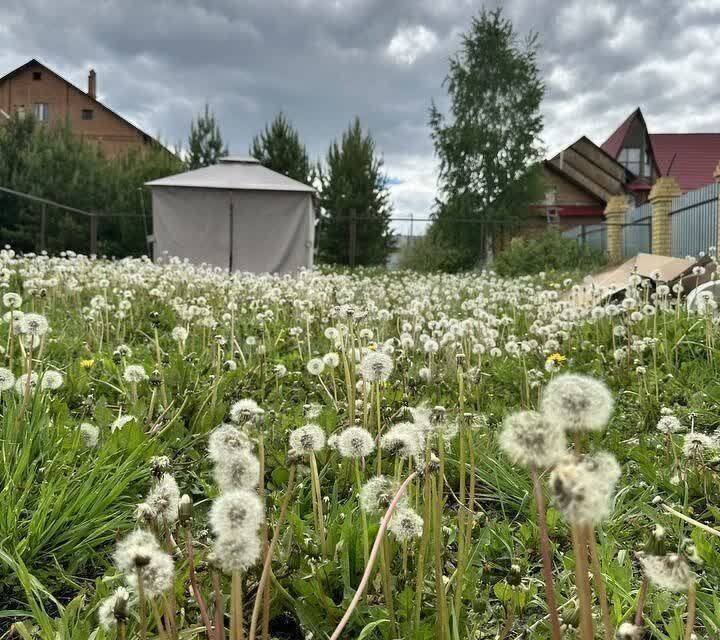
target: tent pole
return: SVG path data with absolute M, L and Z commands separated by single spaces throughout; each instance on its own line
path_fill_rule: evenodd
M 229 206 L 229 273 L 232 273 L 233 269 L 233 237 L 234 215 L 234 206 L 231 198 Z

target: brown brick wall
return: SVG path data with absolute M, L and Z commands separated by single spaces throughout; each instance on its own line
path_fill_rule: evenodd
M 150 141 L 146 136 L 86 94 L 39 65 L 30 67 L 0 82 L 0 107 L 9 114 L 22 106 L 27 113 L 33 113 L 34 103 L 47 103 L 49 107 L 49 124 L 57 123 L 68 117 L 74 131 L 99 144 L 107 157 L 115 157 L 129 149 L 140 147 Z M 83 109 L 92 110 L 92 120 L 82 120 Z M 41 74 L 41 80 L 34 80 L 32 74 L 38 70 Z
M 561 176 L 543 167 L 543 178 L 548 185 L 548 188 L 553 187 L 556 189 L 556 204 L 561 205 L 596 205 L 600 206 L 600 201 Z

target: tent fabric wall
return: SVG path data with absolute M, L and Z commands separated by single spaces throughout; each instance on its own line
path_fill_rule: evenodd
M 311 193 L 301 192 L 207 189 L 192 187 L 152 187 L 155 259 L 164 255 L 185 258 L 196 264 L 205 263 L 235 271 L 247 271 L 257 273 L 292 273 L 303 267 L 313 267 L 314 218 Z

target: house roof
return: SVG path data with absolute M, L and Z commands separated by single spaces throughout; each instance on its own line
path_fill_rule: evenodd
M 95 104 L 126 124 L 142 135 L 144 140 L 157 145 L 171 153 L 171 152 L 155 138 L 145 132 L 128 120 L 108 107 L 104 104 L 81 89 L 36 59 L 34 58 L 6 74 L 0 78 L 0 83 L 11 78 L 33 66 L 39 66 L 50 74 L 68 85 L 75 90 L 94 102 Z
M 614 158 L 616 158 L 621 148 L 622 143 L 626 136 L 634 119 L 638 114 L 641 115 L 640 109 L 638 106 L 623 122 L 600 147 L 602 149 L 607 153 Z
M 145 183 L 151 188 L 162 187 L 207 188 L 213 189 L 300 192 L 314 193 L 314 188 L 264 167 L 255 158 L 244 158 L 231 157 L 222 159 L 218 164 L 173 175 Z
M 654 155 L 661 175 L 675 177 L 681 190 L 685 192 L 699 188 L 712 182 L 714 171 L 720 160 L 720 133 L 650 133 L 650 139 Z

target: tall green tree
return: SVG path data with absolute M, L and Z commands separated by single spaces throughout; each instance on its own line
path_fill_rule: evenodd
M 324 167 L 319 169 L 321 182 L 319 230 L 319 257 L 323 262 L 347 265 L 377 265 L 385 263 L 389 254 L 395 248 L 395 239 L 390 228 L 392 212 L 382 159 L 375 154 L 375 143 L 370 133 L 364 133 L 357 117 L 343 134 L 340 142 L 335 141 L 329 146 Z
M 310 184 L 313 178 L 312 169 L 306 147 L 302 144 L 298 133 L 281 111 L 268 126 L 253 139 L 250 149 L 250 155 L 259 161 L 263 166 L 306 184 Z
M 210 110 L 207 103 L 203 112 L 192 122 L 188 142 L 188 166 L 191 170 L 215 164 L 223 157 L 228 155 L 228 148 L 223 141 L 219 125 L 214 114 Z
M 542 155 L 540 136 L 543 124 L 540 108 L 545 89 L 537 65 L 538 43 L 537 34 L 531 32 L 521 41 L 510 21 L 499 10 L 485 11 L 473 19 L 469 31 L 463 36 L 460 51 L 450 59 L 449 71 L 445 81 L 449 99 L 449 114 L 443 114 L 433 102 L 430 112 L 430 123 L 435 150 L 440 160 L 440 191 L 435 212 L 434 232 L 463 255 L 457 267 L 468 267 L 491 254 L 493 238 L 518 222 L 512 219 L 525 214 L 530 203 L 540 199 L 542 186 L 536 166 Z

